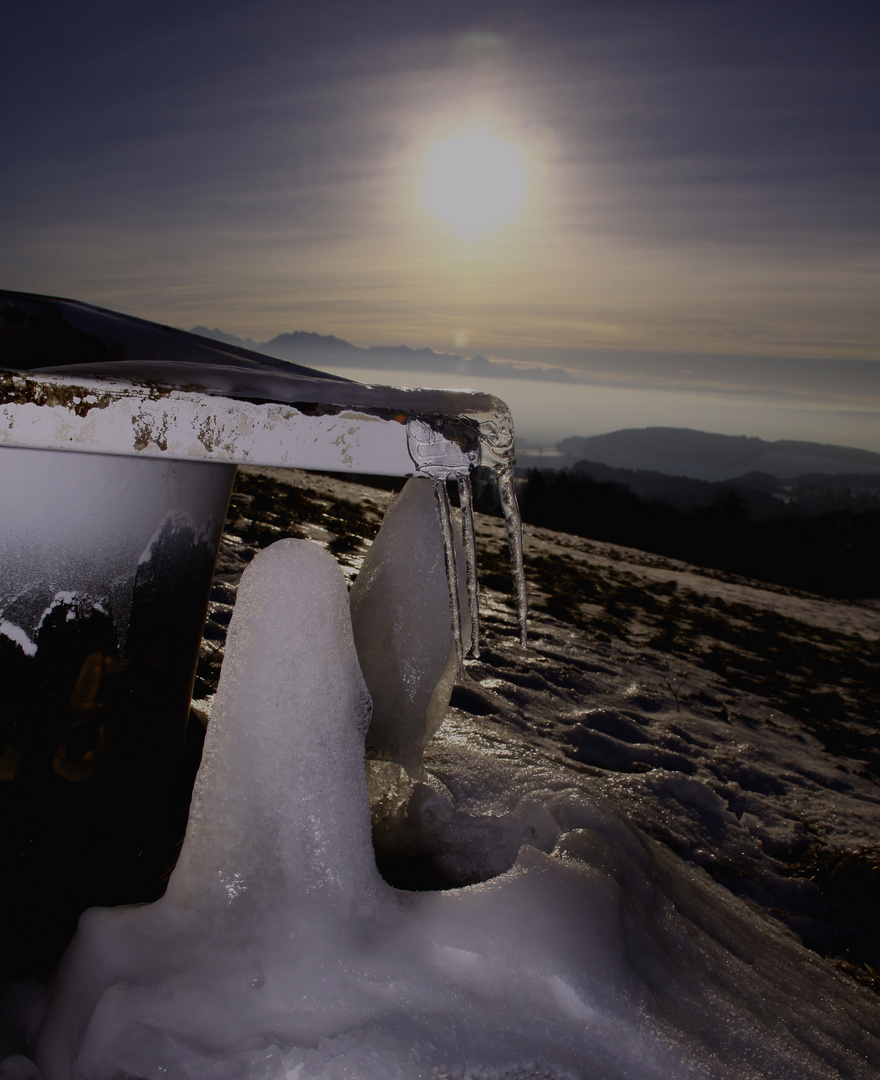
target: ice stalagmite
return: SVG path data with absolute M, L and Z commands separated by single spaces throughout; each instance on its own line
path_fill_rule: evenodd
M 190 905 L 211 893 L 222 906 L 238 900 L 238 890 L 281 890 L 288 904 L 298 891 L 321 897 L 321 903 L 347 909 L 354 904 L 374 870 L 369 848 L 369 824 L 363 812 L 364 783 L 359 761 L 370 713 L 369 696 L 359 669 L 350 624 L 345 583 L 334 557 L 314 544 L 289 540 L 271 546 L 243 579 L 237 600 L 224 669 L 212 716 L 200 775 L 194 792 L 186 841 L 167 893 L 170 902 Z
M 373 700 L 373 716 L 367 737 L 367 748 L 373 754 L 413 769 L 419 767 L 424 747 L 441 723 L 448 705 L 458 663 L 452 627 L 443 540 L 432 480 L 415 478 L 407 482 L 370 549 L 351 592 L 352 624 L 361 667 Z M 458 588 L 461 612 L 468 612 L 466 584 L 460 572 Z M 457 565 L 463 569 L 466 562 L 460 539 L 456 535 Z M 470 634 L 469 619 L 464 615 L 463 637 Z
M 182 851 L 164 897 L 149 907 L 88 911 L 62 965 L 55 1002 L 39 1045 L 43 1080 L 103 1077 L 109 1062 L 135 1076 L 158 1075 L 164 1060 L 180 1056 L 167 1045 L 184 1016 L 190 1044 L 233 1047 L 257 1031 L 277 1029 L 282 1020 L 289 1034 L 321 1030 L 313 1015 L 320 976 L 309 972 L 309 997 L 292 991 L 289 973 L 281 990 L 272 968 L 281 954 L 287 971 L 326 937 L 332 952 L 350 939 L 383 890 L 372 855 L 362 742 L 369 719 L 369 699 L 354 649 L 344 577 L 332 556 L 315 544 L 288 539 L 265 550 L 244 574 L 229 632 L 227 651 Z M 142 1008 L 144 1017 L 133 1029 L 122 1021 Z M 161 983 L 162 993 L 144 989 Z

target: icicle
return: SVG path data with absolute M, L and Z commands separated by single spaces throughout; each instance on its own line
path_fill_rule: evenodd
M 525 647 L 527 643 L 527 601 L 525 576 L 523 559 L 522 522 L 514 486 L 514 473 L 512 468 L 502 466 L 495 469 L 502 509 L 507 528 L 511 564 L 521 644 Z
M 458 476 L 458 485 L 462 525 L 462 534 L 466 557 L 466 568 L 468 603 L 471 625 L 470 646 L 468 652 L 469 657 L 476 659 L 480 656 L 479 593 L 476 558 L 476 553 L 472 490 L 470 476 Z
M 464 674 L 461 623 L 461 611 L 458 592 L 458 578 L 454 545 L 454 536 L 451 510 L 445 480 L 434 479 L 434 487 L 443 538 L 450 603 L 452 630 L 455 643 L 458 665 L 458 677 L 463 678 Z
M 515 459 L 515 440 L 512 416 L 505 403 L 493 398 L 488 409 L 457 417 L 434 415 L 413 416 L 406 422 L 409 452 L 418 469 L 418 474 L 434 480 L 447 551 L 447 568 L 453 558 L 446 531 L 453 535 L 445 482 L 453 477 L 458 479 L 462 493 L 463 531 L 468 561 L 468 601 L 471 617 L 470 655 L 479 656 L 479 619 L 469 474 L 478 463 L 495 471 L 503 512 L 506 520 L 521 644 L 525 647 L 527 638 L 527 603 L 522 542 L 522 525 L 514 487 Z M 453 610 L 460 612 L 457 595 L 453 598 L 450 576 L 450 593 Z M 460 648 L 461 630 L 460 618 L 456 618 L 457 641 Z

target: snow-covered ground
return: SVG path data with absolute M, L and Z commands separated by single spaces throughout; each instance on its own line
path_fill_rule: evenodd
M 332 721 L 291 733 L 292 744 L 255 751 L 266 780 L 239 792 L 242 748 L 224 734 L 229 758 L 201 795 L 202 821 L 233 815 L 209 843 L 250 852 L 246 823 L 223 800 L 224 789 L 250 799 L 278 790 L 277 849 L 321 851 L 318 862 L 285 856 L 300 867 L 282 905 L 269 903 L 244 871 L 222 878 L 223 904 L 211 909 L 192 840 L 165 906 L 95 918 L 85 926 L 69 962 L 43 1052 L 46 1078 L 65 1076 L 67 1047 L 76 1045 L 75 1077 L 501 1078 L 876 1077 L 880 1071 L 878 988 L 880 884 L 880 793 L 875 714 L 880 630 L 877 605 L 840 603 L 712 574 L 643 553 L 527 527 L 525 549 L 532 611 L 529 648 L 518 645 L 502 522 L 478 516 L 484 648 L 455 689 L 445 721 L 411 777 L 387 762 L 368 765 L 374 843 L 382 882 L 363 853 L 367 790 L 350 770 L 358 752 L 331 741 Z M 238 579 L 258 546 L 290 534 L 327 545 L 352 581 L 388 502 L 384 493 L 339 480 L 269 469 L 243 472 L 218 566 L 197 687 L 196 713 L 207 721 Z M 357 697 L 358 677 L 341 661 L 338 670 L 314 660 L 326 630 L 263 638 L 240 615 L 237 686 L 217 694 L 219 731 L 249 710 L 241 685 L 266 683 L 272 670 L 308 670 L 323 689 L 297 699 L 320 714 L 345 686 Z M 273 620 L 272 604 L 311 604 L 309 596 L 284 597 L 285 572 L 261 558 L 250 608 Z M 317 563 L 309 575 L 339 602 L 332 569 Z M 0 1063 L 0 1077 L 33 1076 L 22 1056 Z M 277 648 L 279 659 L 254 679 L 256 660 Z M 339 776 L 320 764 L 329 753 Z

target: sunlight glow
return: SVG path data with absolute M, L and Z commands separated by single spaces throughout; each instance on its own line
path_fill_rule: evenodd
M 523 207 L 527 190 L 528 173 L 523 153 L 518 147 L 482 129 L 473 129 L 435 145 L 428 153 L 423 180 L 422 201 L 427 209 L 461 236 L 470 237 L 484 234 L 512 219 Z

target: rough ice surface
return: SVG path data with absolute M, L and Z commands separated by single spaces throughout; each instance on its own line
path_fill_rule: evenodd
M 420 764 L 424 746 L 442 723 L 457 672 L 457 656 L 452 626 L 443 541 L 432 480 L 415 478 L 409 480 L 386 516 L 381 529 L 368 552 L 351 591 L 351 617 L 359 660 L 373 703 L 373 715 L 367 738 L 368 750 L 377 757 L 393 761 L 415 771 Z M 470 635 L 463 545 L 456 531 L 455 543 L 464 638 Z
M 65 960 L 37 1049 L 43 1080 L 227 1080 L 478 1080 L 646 1080 L 875 1077 L 880 1045 L 865 1023 L 864 1000 L 789 935 L 641 833 L 614 807 L 545 759 L 519 760 L 470 743 L 446 748 L 455 798 L 421 798 L 413 826 L 444 831 L 448 842 L 504 871 L 482 884 L 443 892 L 412 894 L 394 890 L 379 878 L 373 863 L 361 757 L 367 706 L 352 639 L 342 575 L 332 558 L 308 542 L 284 541 L 260 554 L 242 579 L 187 837 L 165 898 L 152 906 L 87 912 Z

